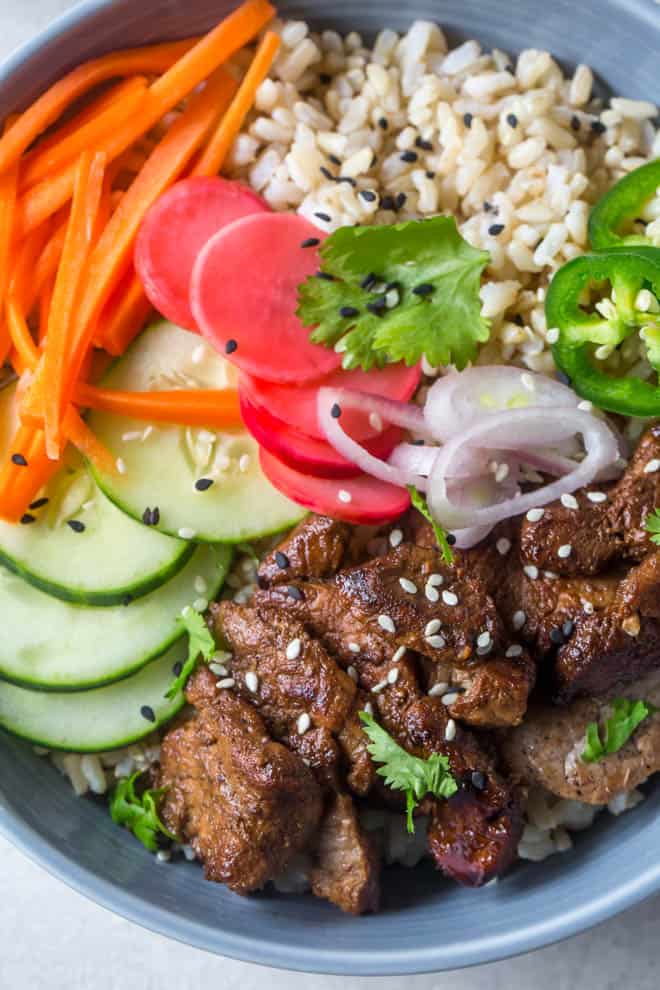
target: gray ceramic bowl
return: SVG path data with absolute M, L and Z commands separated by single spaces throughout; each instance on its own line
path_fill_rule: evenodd
M 429 869 L 393 870 L 386 877 L 383 913 L 355 920 L 312 898 L 276 896 L 273 892 L 243 900 L 219 886 L 204 883 L 200 869 L 184 862 L 162 867 L 125 832 L 113 826 L 103 805 L 75 798 L 65 780 L 21 742 L 0 737 L 0 831 L 53 874 L 105 906 L 153 930 L 217 953 L 290 969 L 360 975 L 385 975 L 442 970 L 490 961 L 533 949 L 584 930 L 660 889 L 660 786 L 650 790 L 646 802 L 619 820 L 604 820 L 578 842 L 573 852 L 537 865 L 521 865 L 502 881 L 481 891 L 462 890 L 443 881 Z M 660 101 L 657 60 L 660 49 L 660 7 L 652 0 L 513 0 L 411 0 L 407 5 L 389 0 L 314 0 L 280 4 L 283 12 L 328 26 L 372 32 L 385 25 L 403 29 L 415 16 L 439 20 L 455 37 L 470 36 L 513 52 L 525 47 L 548 48 L 568 64 L 586 61 L 597 69 L 602 84 L 626 95 Z M 86 0 L 0 67 L 0 117 L 22 106 L 67 69 L 86 58 L 114 48 L 177 37 L 206 29 L 233 5 L 225 0 Z

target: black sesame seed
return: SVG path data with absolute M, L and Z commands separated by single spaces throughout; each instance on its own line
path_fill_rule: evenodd
M 412 289 L 413 294 L 421 297 L 425 297 L 431 295 L 435 291 L 435 287 L 429 283 L 421 283 Z
M 518 125 L 518 117 L 513 113 L 507 114 L 506 120 L 510 127 L 515 129 Z
M 591 128 L 592 132 L 598 135 L 602 135 L 606 130 L 606 126 L 599 120 L 593 120 L 591 123 Z
M 417 446 L 424 446 L 426 442 L 422 439 L 416 439 L 411 441 L 411 444 Z
M 287 555 L 280 551 L 275 551 L 275 560 L 276 564 L 279 568 L 283 570 L 287 569 L 290 565 L 289 559 Z
M 383 130 L 387 130 L 388 128 L 388 122 L 386 118 L 383 117 L 379 118 L 378 123 L 379 127 Z
M 290 586 L 287 588 L 287 592 L 290 598 L 297 601 L 304 601 L 304 595 L 302 591 L 298 587 L 294 586 Z
M 570 377 L 561 371 L 557 371 L 556 374 L 557 379 L 560 383 L 570 387 L 571 383 Z
M 11 458 L 12 463 L 18 466 L 27 467 L 28 463 L 26 459 L 22 454 L 18 453 L 14 453 Z
M 81 533 L 85 531 L 85 524 L 78 520 L 68 520 L 67 524 L 71 529 L 73 531 L 77 533 Z
M 368 202 L 374 202 L 377 198 L 376 193 L 370 190 L 361 190 L 359 194 L 361 198 Z
M 468 130 L 471 126 L 473 121 L 473 114 L 466 112 L 463 116 L 463 121 Z
M 488 234 L 492 236 L 497 236 L 503 232 L 505 228 L 504 224 L 499 223 L 497 224 L 492 224 L 488 229 Z
M 420 150 L 429 151 L 433 150 L 432 142 L 418 137 L 415 142 L 415 144 Z
M 360 287 L 365 290 L 370 290 L 377 281 L 377 277 L 374 273 L 370 273 L 364 277 L 360 284 Z
M 562 631 L 563 635 L 567 638 L 571 636 L 573 632 L 574 628 L 574 623 L 570 620 L 565 621 L 562 626 Z
M 456 543 L 456 537 L 453 533 L 448 533 L 446 536 L 446 541 L 449 546 L 454 546 Z
M 492 203 L 488 201 L 484 201 L 483 206 L 484 213 L 485 212 L 492 212 L 494 208 Z
M 357 187 L 357 182 L 354 178 L 346 176 L 340 176 L 335 180 L 339 183 L 344 183 L 348 184 L 353 188 Z
M 555 628 L 550 631 L 550 639 L 553 644 L 558 645 L 562 645 L 564 642 L 564 635 L 562 630 L 559 626 Z
M 36 517 L 30 513 L 26 513 L 21 516 L 20 523 L 24 525 L 28 525 L 36 521 Z
M 341 166 L 341 159 L 336 156 L 331 154 L 332 155 L 328 155 L 328 160 L 333 164 L 337 166 Z
M 154 712 L 151 706 L 145 705 L 140 708 L 140 713 L 142 717 L 146 720 L 150 722 L 155 723 L 156 717 Z
M 324 222 L 331 222 L 331 216 L 324 212 L 315 212 L 314 216 L 320 220 Z
M 195 483 L 195 489 L 200 492 L 204 492 L 211 488 L 214 483 L 213 479 L 207 478 L 199 478 Z
M 433 180 L 436 176 L 436 172 L 430 170 L 425 173 L 425 174 L 427 178 Z
M 338 403 L 334 403 L 331 409 L 331 414 L 332 418 L 337 419 L 341 418 L 341 413 L 342 411 L 340 406 Z
M 311 237 L 302 241 L 300 246 L 304 249 L 305 248 L 315 247 L 319 245 L 321 239 L 313 237 Z
M 157 506 L 152 509 L 151 515 L 152 525 L 157 526 L 160 521 L 160 511 Z
M 148 506 L 144 511 L 141 518 L 144 525 L 148 526 L 152 526 L 152 514 L 151 510 Z
M 476 790 L 483 791 L 486 786 L 486 776 L 483 772 L 479 771 L 474 771 L 471 775 L 471 781 L 472 785 Z
M 523 318 L 520 314 L 516 314 L 513 318 L 513 323 L 520 327 L 524 326 L 524 322 Z
M 34 510 L 39 509 L 43 507 L 48 504 L 50 498 L 43 497 L 36 500 L 29 505 L 29 509 Z
M 320 73 L 319 80 L 322 85 L 328 85 L 332 80 L 332 76 L 326 73 Z
M 382 197 L 380 204 L 381 209 L 387 211 L 395 211 L 395 204 L 394 197 L 388 194 Z
M 371 302 L 367 303 L 366 309 L 374 315 L 383 316 L 387 308 L 387 304 L 385 298 L 381 296 Z
M 316 277 L 322 280 L 329 281 L 331 282 L 335 280 L 334 276 L 332 274 L 324 272 L 319 270 L 316 274 Z
M 400 154 L 400 160 L 407 163 L 412 163 L 417 161 L 418 157 L 417 153 L 413 150 L 407 149 Z
M 374 168 L 378 160 L 376 154 L 372 152 L 372 157 L 371 161 L 370 168 Z
M 125 607 L 129 606 L 132 602 L 134 597 L 130 594 L 125 594 L 121 600 L 121 604 Z
M 345 306 L 340 308 L 340 316 L 343 318 L 353 318 L 359 315 L 359 311 L 357 308 L 350 306 Z
M 335 177 L 326 166 L 321 166 L 320 169 L 321 174 L 327 179 L 331 181 L 335 181 Z
M 226 342 L 225 349 L 226 354 L 231 354 L 235 352 L 238 348 L 238 344 L 236 340 L 231 339 Z
M 571 128 L 575 131 L 579 131 L 581 124 L 579 117 L 574 113 L 571 118 L 570 123 Z
M 179 677 L 183 669 L 183 665 L 181 661 L 177 661 L 172 668 L 172 672 L 175 677 Z
M 396 197 L 395 202 L 395 206 L 397 210 L 401 209 L 405 204 L 407 200 L 406 193 L 400 192 Z

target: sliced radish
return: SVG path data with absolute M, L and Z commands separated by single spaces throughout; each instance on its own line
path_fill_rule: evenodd
M 240 408 L 245 425 L 261 446 L 290 466 L 300 472 L 328 478 L 347 478 L 360 474 L 360 468 L 336 451 L 326 442 L 309 436 L 271 415 L 267 410 L 255 406 L 241 389 L 240 394 Z M 387 458 L 401 439 L 401 431 L 395 427 L 390 427 L 366 442 L 366 449 L 379 458 Z
M 382 524 L 398 518 L 410 506 L 410 499 L 406 489 L 387 484 L 362 474 L 356 477 L 339 481 L 335 479 L 319 478 L 295 471 L 262 448 L 260 452 L 260 464 L 264 473 L 275 487 L 294 501 L 316 513 L 358 524 L 371 525 Z
M 216 177 L 195 177 L 179 182 L 158 199 L 148 212 L 141 226 L 135 248 L 135 266 L 147 296 L 155 308 L 169 320 L 182 327 L 197 331 L 197 325 L 190 308 L 190 279 L 194 265 L 202 249 L 214 234 L 232 222 L 252 214 L 270 212 L 267 204 L 248 187 L 238 182 Z
M 318 419 L 317 404 L 319 387 L 352 389 L 400 401 L 407 401 L 412 398 L 419 384 L 421 373 L 419 366 L 409 368 L 400 362 L 366 372 L 358 368 L 351 371 L 337 370 L 317 384 L 298 387 L 279 385 L 248 375 L 242 376 L 241 387 L 245 389 L 253 404 L 268 411 L 277 418 L 312 437 L 326 439 Z M 363 441 L 377 435 L 384 428 L 377 415 L 351 409 L 346 411 L 344 427 L 356 440 Z
M 233 363 L 243 371 L 269 381 L 285 384 L 298 384 L 318 380 L 338 367 L 342 358 L 335 351 L 310 342 L 309 329 L 303 326 L 296 315 L 298 285 L 319 269 L 318 243 L 323 234 L 303 218 L 294 214 L 261 213 L 235 222 L 214 236 L 203 249 L 193 269 L 190 298 L 192 312 L 202 334 Z

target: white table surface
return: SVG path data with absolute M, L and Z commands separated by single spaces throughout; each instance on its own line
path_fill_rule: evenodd
M 148 933 L 89 902 L 40 870 L 0 839 L 0 990 L 163 990 L 203 990 L 207 988 L 252 990 L 265 984 L 272 990 L 358 990 L 369 987 L 395 988 L 404 982 L 395 978 L 375 980 L 309 976 L 271 971 L 219 958 Z M 656 962 L 660 920 L 660 897 L 572 941 L 514 960 L 451 974 L 406 978 L 405 985 L 412 990 L 590 990 L 657 990 L 660 983 Z M 41 28 L 56 15 L 74 5 L 70 0 L 0 0 L 0 58 Z

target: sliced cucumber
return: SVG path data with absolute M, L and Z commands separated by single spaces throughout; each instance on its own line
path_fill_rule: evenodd
M 74 464 L 58 473 L 26 516 L 25 524 L 13 524 L 0 520 L 0 562 L 37 587 L 63 600 L 98 606 L 119 604 L 128 595 L 135 599 L 162 585 L 183 567 L 194 551 L 188 542 L 173 539 L 134 521 L 123 513 L 102 493 L 85 467 Z M 6 452 L 15 419 L 15 385 L 0 391 L 0 455 Z
M 128 514 L 140 519 L 146 508 L 159 507 L 161 531 L 173 535 L 194 533 L 194 539 L 204 542 L 239 542 L 265 536 L 296 524 L 305 514 L 301 508 L 275 490 L 260 470 L 257 443 L 245 429 L 218 431 L 159 425 L 141 443 L 124 437 L 145 428 L 145 423 L 95 411 L 89 418 L 94 433 L 125 463 L 125 473 L 112 477 L 98 473 L 95 478 L 108 497 Z M 235 383 L 235 370 L 197 336 L 165 322 L 148 328 L 109 373 L 104 383 L 111 388 L 137 391 L 164 388 L 223 388 Z M 214 483 L 203 491 L 196 490 L 195 482 L 206 478 Z
M 183 693 L 170 700 L 164 696 L 174 679 L 173 666 L 185 659 L 187 648 L 184 643 L 177 643 L 158 659 L 150 663 L 136 674 L 115 684 L 76 694 L 37 692 L 0 682 L 0 725 L 10 733 L 50 749 L 59 749 L 77 752 L 101 752 L 121 747 L 145 737 L 176 714 L 184 703 Z
M 216 595 L 223 582 L 231 557 L 230 548 L 205 546 L 198 548 L 183 569 L 166 584 L 147 595 L 125 605 L 95 608 L 73 605 L 49 596 L 8 571 L 0 568 L 0 614 L 4 620 L 0 646 L 0 677 L 32 689 L 50 691 L 80 691 L 110 683 L 130 675 L 161 654 L 182 635 L 176 620 L 183 608 L 201 597 L 210 598 Z

